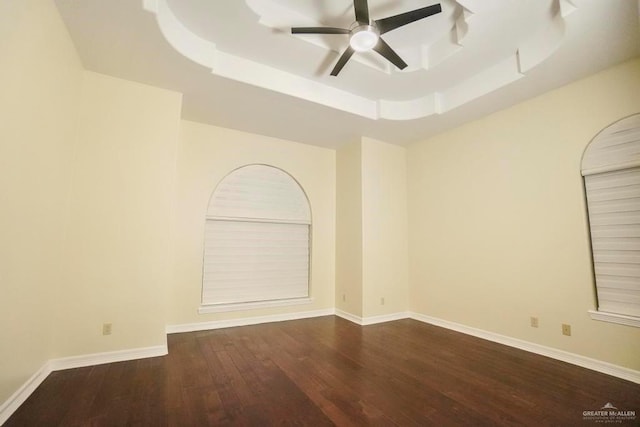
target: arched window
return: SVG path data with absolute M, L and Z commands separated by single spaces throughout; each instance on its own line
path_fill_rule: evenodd
M 591 312 L 592 318 L 635 326 L 640 326 L 640 113 L 612 124 L 598 134 L 588 146 L 583 156 L 581 169 L 584 181 L 590 228 L 594 270 L 598 303 L 598 310 Z
M 311 215 L 309 203 L 303 189 L 290 175 L 280 169 L 265 165 L 249 165 L 235 170 L 224 178 L 215 189 L 208 205 L 205 230 L 202 302 L 203 306 L 258 305 L 267 301 L 284 303 L 309 297 L 309 278 Z

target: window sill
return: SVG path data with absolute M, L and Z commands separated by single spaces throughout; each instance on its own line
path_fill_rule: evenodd
M 603 321 L 635 327 L 640 327 L 640 318 L 632 316 L 610 313 L 599 311 L 593 310 L 589 310 L 589 314 L 593 320 Z
M 224 312 L 241 311 L 254 309 L 278 307 L 311 304 L 314 300 L 311 298 L 296 298 L 294 299 L 278 300 L 241 303 L 221 304 L 203 304 L 198 309 L 199 314 L 219 313 Z

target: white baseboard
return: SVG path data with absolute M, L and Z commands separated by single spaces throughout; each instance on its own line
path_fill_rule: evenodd
M 329 309 L 308 311 L 261 316 L 233 319 L 222 320 L 184 324 L 170 325 L 166 326 L 166 333 L 169 334 L 189 332 L 209 330 L 233 327 L 244 326 L 275 322 L 294 320 L 317 317 L 326 316 L 335 314 L 335 309 L 331 308 Z
M 351 314 L 342 310 L 336 309 L 335 314 L 340 317 L 362 326 L 370 325 L 387 322 L 409 318 L 411 314 L 408 312 L 402 312 L 376 316 L 366 317 L 365 318 Z
M 335 313 L 335 315 L 342 318 L 350 321 L 359 325 L 362 325 L 363 319 L 362 317 L 354 315 L 350 313 L 336 308 Z
M 145 358 L 163 356 L 168 354 L 168 349 L 166 344 L 158 346 L 109 352 L 54 359 L 48 361 L 30 378 L 6 401 L 0 407 L 0 425 L 7 421 L 12 414 L 20 407 L 35 390 L 48 376 L 52 372 L 60 370 L 76 368 Z
M 136 360 L 139 359 L 163 356 L 168 354 L 168 347 L 165 345 L 108 352 L 53 359 L 48 362 L 50 366 L 50 371 L 54 371 L 84 367 L 116 362 Z
M 537 354 L 603 373 L 640 384 L 640 371 L 634 370 L 584 356 L 545 346 L 487 331 L 448 321 L 417 313 L 410 313 L 410 318 L 426 323 L 463 333 Z
M 17 410 L 36 389 L 47 377 L 52 372 L 47 361 L 35 374 L 34 374 L 8 399 L 0 406 L 0 425 L 7 421 L 12 414 Z

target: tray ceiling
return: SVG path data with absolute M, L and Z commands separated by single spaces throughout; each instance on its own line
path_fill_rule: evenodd
M 640 30 L 637 0 L 442 0 L 442 12 L 387 33 L 383 37 L 410 66 L 401 72 L 373 52 L 357 53 L 336 78 L 328 74 L 348 42 L 348 35 L 290 35 L 290 26 L 329 26 L 349 28 L 354 21 L 352 0 L 245 0 L 223 1 L 197 0 L 56 0 L 87 69 L 183 92 L 184 96 L 183 118 L 318 145 L 335 147 L 350 139 L 367 136 L 401 144 L 412 142 L 502 108 L 640 54 Z M 437 3 L 432 0 L 368 0 L 372 19 L 378 19 Z

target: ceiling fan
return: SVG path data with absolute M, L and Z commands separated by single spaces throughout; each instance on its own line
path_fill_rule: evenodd
M 331 72 L 331 76 L 337 76 L 347 62 L 355 52 L 361 52 L 373 50 L 385 58 L 401 70 L 408 66 L 400 57 L 379 35 L 383 34 L 408 24 L 441 12 L 441 5 L 437 4 L 377 20 L 370 20 L 368 4 L 367 0 L 353 0 L 356 20 L 349 29 L 330 27 L 295 27 L 291 29 L 292 34 L 350 34 L 350 44 L 343 53 Z

